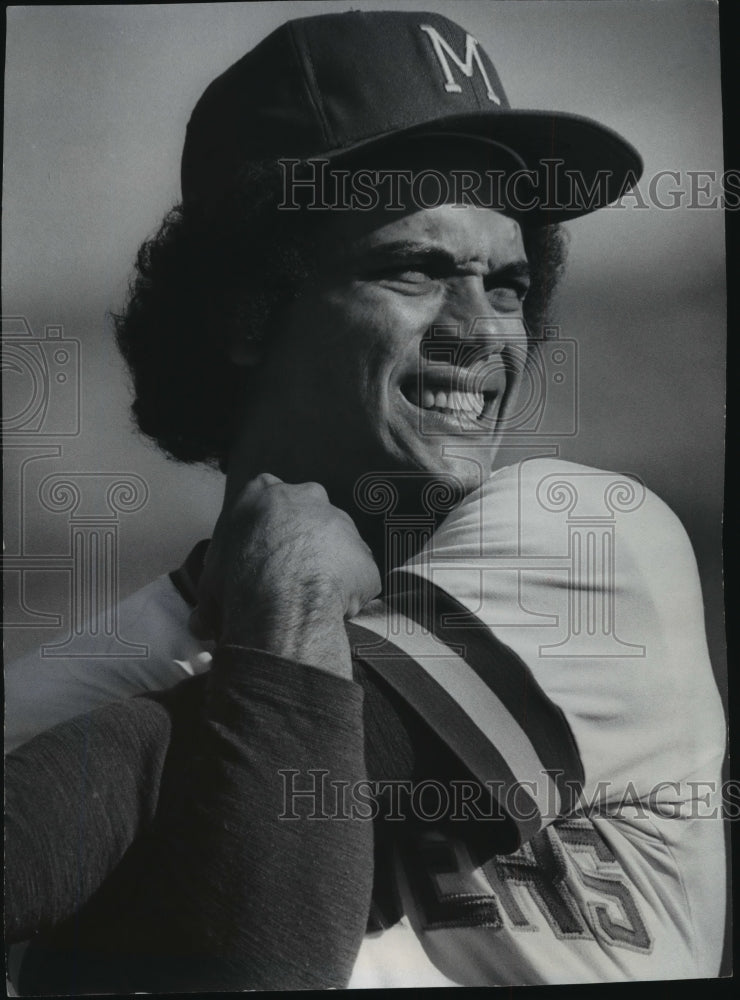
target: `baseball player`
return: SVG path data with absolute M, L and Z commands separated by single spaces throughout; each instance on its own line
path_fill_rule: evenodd
M 31 777 L 17 803 L 18 870 L 27 871 L 43 854 L 28 804 L 39 787 L 87 802 L 73 777 L 86 753 L 85 734 L 97 734 L 93 794 L 111 794 L 117 761 L 130 777 L 118 810 L 85 808 L 95 860 L 81 896 L 65 883 L 47 909 L 29 884 L 17 892 L 18 938 L 44 928 L 23 959 L 25 990 L 136 988 L 328 986 L 513 985 L 716 976 L 724 914 L 723 836 L 716 795 L 724 746 L 723 716 L 707 655 L 695 563 L 683 529 L 663 503 L 630 478 L 550 459 L 535 459 L 489 474 L 501 436 L 516 422 L 516 392 L 528 361 L 528 337 L 544 276 L 559 265 L 557 223 L 606 204 L 640 175 L 640 156 L 620 137 L 600 124 L 569 115 L 511 109 L 495 69 L 473 35 L 438 14 L 356 11 L 289 21 L 213 82 L 193 112 L 182 157 L 183 204 L 140 256 L 140 275 L 117 333 L 134 377 L 138 425 L 179 459 L 219 461 L 227 474 L 224 508 L 209 546 L 198 546 L 182 568 L 123 602 L 119 620 L 150 647 L 147 660 L 21 660 L 6 675 L 12 773 Z M 600 200 L 552 205 L 534 169 L 549 157 L 589 180 L 606 167 L 610 181 Z M 369 778 L 375 846 L 362 809 L 311 825 L 322 771 L 352 795 Z M 410 172 L 410 184 L 392 203 L 358 203 L 381 167 Z M 495 208 L 483 189 L 449 192 L 461 178 L 525 179 L 497 190 Z M 433 169 L 444 196 L 420 205 L 420 174 Z M 387 504 L 412 512 L 407 533 L 388 533 Z M 51 858 L 73 837 L 61 818 L 53 827 Z M 206 288 L 199 301 L 182 296 L 182 283 L 197 276 Z M 141 933 L 162 936 L 153 973 Z M 337 177 L 350 178 L 350 210 L 337 201 Z M 49 765 L 62 747 L 69 766 L 63 782 Z M 178 392 L 163 403 L 162 379 L 175 372 Z M 333 176 L 304 167 L 319 158 L 339 169 Z M 407 778 L 408 800 L 387 799 Z M 679 603 L 668 584 L 683 580 Z M 155 772 L 146 802 L 138 793 Z

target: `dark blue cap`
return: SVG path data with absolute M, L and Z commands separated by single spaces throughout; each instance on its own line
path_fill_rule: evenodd
M 420 133 L 463 134 L 506 147 L 523 166 L 536 171 L 545 160 L 560 163 L 560 169 L 580 176 L 580 201 L 534 208 L 549 223 L 580 215 L 618 199 L 641 175 L 642 159 L 622 136 L 594 120 L 562 112 L 512 109 L 494 65 L 472 34 L 440 14 L 404 11 L 353 11 L 298 19 L 283 24 L 210 84 L 195 107 L 188 126 L 182 161 L 182 192 L 187 205 L 229 188 L 243 163 L 285 159 L 332 159 L 391 138 Z

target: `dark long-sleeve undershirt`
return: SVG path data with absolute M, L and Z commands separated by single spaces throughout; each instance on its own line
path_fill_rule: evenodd
M 41 735 L 7 757 L 6 910 L 8 940 L 19 940 L 54 925 L 54 931 L 38 938 L 23 964 L 21 992 L 63 992 L 326 987 L 346 984 L 366 926 L 372 883 L 372 829 L 368 821 L 318 822 L 305 818 L 312 808 L 308 799 L 293 802 L 300 820 L 279 820 L 284 809 L 280 769 L 326 769 L 335 779 L 353 782 L 365 777 L 361 687 L 350 681 L 261 652 L 220 648 L 209 673 L 165 693 L 110 705 Z
M 372 824 L 360 819 L 310 819 L 316 799 L 293 795 L 289 811 L 301 819 L 282 819 L 286 781 L 305 786 L 310 771 L 327 771 L 327 780 L 350 782 L 461 773 L 456 759 L 412 712 L 360 663 L 353 664 L 356 683 L 262 652 L 231 647 L 218 650 L 211 671 L 167 691 L 112 704 L 43 733 L 6 758 L 6 925 L 8 941 L 33 938 L 19 981 L 22 993 L 70 993 L 346 986 L 367 923 L 373 877 Z M 377 871 L 374 916 L 392 923 L 393 901 Z M 384 850 L 383 827 L 376 823 L 375 857 Z M 291 779 L 279 771 L 299 772 Z

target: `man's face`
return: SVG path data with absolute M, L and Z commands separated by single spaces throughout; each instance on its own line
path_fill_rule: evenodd
M 321 480 L 336 503 L 346 501 L 359 477 L 368 472 L 453 473 L 468 491 L 489 474 L 496 451 L 502 408 L 513 392 L 527 347 L 521 305 L 528 286 L 528 268 L 518 223 L 486 207 L 446 204 L 433 208 L 381 213 L 336 212 L 322 237 L 318 282 L 289 311 L 254 375 L 254 386 L 244 417 L 245 438 L 239 452 L 248 454 L 252 472 L 269 471 L 290 482 Z

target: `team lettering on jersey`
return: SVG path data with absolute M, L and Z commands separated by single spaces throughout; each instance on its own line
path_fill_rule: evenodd
M 609 945 L 649 953 L 653 942 L 619 861 L 587 818 L 563 820 L 541 831 L 512 854 L 483 859 L 464 841 L 436 831 L 422 831 L 407 842 L 402 851 L 403 862 L 424 931 L 455 927 L 486 927 L 493 930 L 538 931 L 544 921 L 558 939 L 597 939 Z M 534 905 L 526 906 L 525 897 Z

